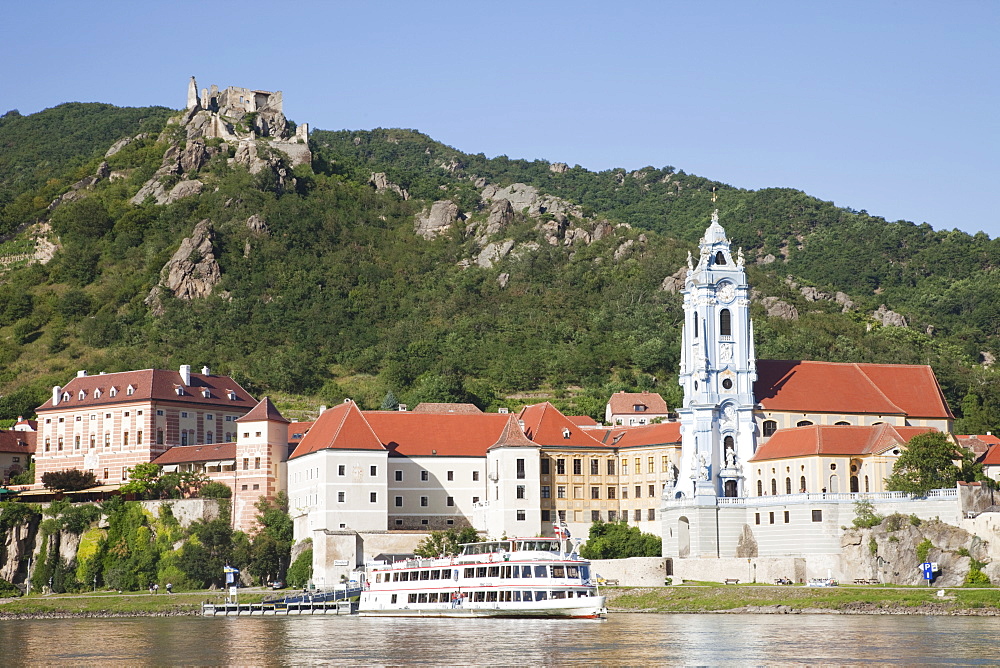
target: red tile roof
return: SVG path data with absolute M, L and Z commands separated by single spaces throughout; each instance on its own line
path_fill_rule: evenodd
M 758 378 L 754 387 L 756 400 L 766 410 L 802 412 L 904 415 L 914 418 L 950 419 L 954 418 L 930 366 L 923 365 L 844 364 L 827 362 L 759 360 L 757 364 Z
M 268 397 L 264 397 L 256 406 L 247 413 L 236 420 L 238 422 L 270 421 L 287 423 L 290 421 L 283 417 Z
M 992 446 L 996 445 L 1000 445 L 1000 439 L 990 434 L 985 435 L 955 435 L 955 438 L 959 445 L 972 451 L 977 458 L 980 458 L 987 453 Z
M 620 426 L 601 432 L 594 431 L 595 435 L 601 433 L 602 442 L 606 445 L 613 446 L 620 448 L 672 444 L 681 443 L 680 422 L 666 422 L 652 425 L 630 426 L 626 427 Z
M 612 394 L 609 403 L 612 414 L 619 415 L 633 414 L 637 415 L 652 414 L 666 414 L 668 410 L 667 406 L 660 394 L 646 391 L 639 393 L 627 393 L 623 391 Z M 645 410 L 636 410 L 635 406 L 644 406 Z
M 36 449 L 37 436 L 37 432 L 4 430 L 0 430 L 0 452 L 32 454 Z
M 750 461 L 760 461 L 814 455 L 837 455 L 846 456 L 879 454 L 897 445 L 904 444 L 915 435 L 937 430 L 927 427 L 906 427 L 882 424 L 869 426 L 822 426 L 816 425 L 778 430 L 765 444 L 760 446 Z
M 515 416 L 509 415 L 506 423 L 500 435 L 497 439 L 488 449 L 496 447 L 537 447 L 539 446 L 526 437 Z
M 133 371 L 74 377 L 61 391 L 69 394 L 69 398 L 59 402 L 58 406 L 53 406 L 51 396 L 36 412 L 82 407 L 108 405 L 148 400 L 192 404 L 202 404 L 215 407 L 248 410 L 258 402 L 233 379 L 227 376 L 191 374 L 189 386 L 182 385 L 179 371 L 148 369 Z M 235 399 L 228 399 L 228 391 L 235 392 Z M 131 385 L 134 390 L 132 395 L 127 395 L 127 388 Z M 117 388 L 117 396 L 111 397 L 111 388 Z M 101 389 L 101 397 L 95 398 L 96 389 Z M 85 393 L 84 399 L 78 399 L 81 389 Z M 176 394 L 179 387 L 184 394 Z M 206 389 L 209 396 L 203 396 Z
M 512 415 L 485 413 L 475 415 L 392 412 L 373 412 L 365 414 L 373 429 L 387 449 L 394 454 L 404 456 L 461 456 L 484 457 L 489 446 L 496 443 Z
M 579 426 L 598 426 L 599 423 L 591 417 L 584 415 L 579 416 L 565 416 L 569 421 Z
M 549 402 L 524 407 L 520 413 L 519 418 L 524 422 L 524 432 L 531 440 L 540 445 L 555 447 L 589 447 L 602 448 L 606 447 L 589 432 L 572 422 Z
M 236 442 L 205 445 L 174 446 L 151 462 L 160 465 L 209 461 L 236 460 Z
M 299 443 L 305 435 L 313 426 L 314 422 L 310 421 L 306 422 L 290 422 L 288 426 L 288 439 L 290 445 L 295 445 Z
M 984 466 L 1000 466 L 1000 445 L 992 445 L 985 455 L 980 461 Z
M 348 400 L 321 414 L 312 427 L 301 440 L 290 457 L 292 459 L 324 449 L 374 450 L 384 450 L 383 446 L 365 417 L 353 401 Z
M 27 420 L 20 416 L 14 426 L 15 430 L 18 427 L 27 428 L 23 430 L 37 431 L 37 427 L 38 423 L 37 420 Z
M 412 412 L 419 413 L 436 413 L 459 414 L 484 414 L 475 404 L 467 403 L 434 403 L 422 402 L 415 407 Z

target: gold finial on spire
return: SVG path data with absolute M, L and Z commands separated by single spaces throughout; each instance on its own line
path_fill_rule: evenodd
M 717 200 L 717 189 L 714 185 L 712 188 L 712 201 L 714 204 Z

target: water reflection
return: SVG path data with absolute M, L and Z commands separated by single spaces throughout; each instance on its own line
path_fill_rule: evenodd
M 726 665 L 837 664 L 911 665 L 915 664 L 992 665 L 998 660 L 995 639 L 1000 631 L 1000 619 L 908 616 L 776 615 L 661 615 L 613 614 L 608 621 L 462 619 L 450 620 L 335 617 L 248 618 L 169 618 L 0 621 L 0 652 L 4 665 L 232 665 L 291 666 L 328 664 L 365 665 L 573 664 L 632 665 L 669 664 Z

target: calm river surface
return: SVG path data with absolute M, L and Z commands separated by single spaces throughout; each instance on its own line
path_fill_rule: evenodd
M 437 620 L 343 617 L 233 618 L 163 618 L 0 621 L 0 663 L 5 666 L 38 665 L 407 665 L 412 664 L 463 665 L 661 664 L 712 665 L 851 664 L 888 665 L 938 664 L 955 665 L 1000 665 L 1000 618 L 911 616 L 614 614 L 606 621 L 470 619 Z

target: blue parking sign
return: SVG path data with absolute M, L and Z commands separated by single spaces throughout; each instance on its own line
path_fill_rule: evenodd
M 928 562 L 923 562 L 921 566 L 923 572 L 923 576 L 925 580 L 933 580 L 933 567 L 932 563 Z

